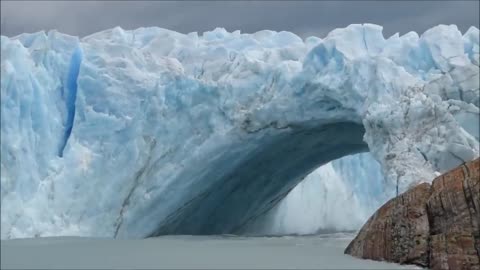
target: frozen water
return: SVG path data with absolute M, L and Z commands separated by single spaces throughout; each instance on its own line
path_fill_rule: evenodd
M 385 181 L 382 175 L 380 166 L 368 152 L 359 154 L 347 156 L 324 165 L 310 174 L 299 184 L 276 206 L 266 214 L 258 218 L 248 229 L 246 233 L 256 235 L 260 234 L 273 235 L 289 235 L 293 234 L 304 235 L 336 231 L 351 231 L 358 230 L 367 220 L 382 204 L 395 195 L 396 187 Z
M 380 164 L 387 182 L 399 186 L 401 191 L 417 181 L 431 181 L 437 171 L 443 172 L 478 155 L 479 83 L 479 30 L 473 26 L 463 36 L 454 25 L 441 25 L 430 29 L 420 36 L 413 32 L 384 39 L 381 26 L 365 24 L 334 30 L 323 39 L 312 37 L 304 40 L 289 32 L 262 31 L 252 34 L 230 33 L 220 28 L 199 35 L 195 33 L 183 34 L 159 28 L 143 28 L 127 31 L 117 27 L 81 39 L 52 31 L 1 38 L 1 238 L 64 235 L 117 237 L 140 237 L 169 233 L 209 234 L 238 232 L 271 208 L 306 176 L 318 167 L 346 155 L 369 151 Z

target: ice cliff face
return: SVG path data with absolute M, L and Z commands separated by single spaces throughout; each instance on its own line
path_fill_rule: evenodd
M 389 199 L 395 196 L 396 187 L 384 179 L 379 165 L 369 152 L 346 156 L 326 164 L 311 173 L 299 184 L 278 204 L 271 210 L 250 225 L 246 231 L 247 234 L 258 235 L 272 235 L 311 234 L 336 231 L 355 230 L 359 229 L 380 206 Z
M 250 222 L 270 209 L 307 175 L 320 165 L 349 154 L 368 151 L 379 161 L 387 181 L 398 184 L 401 191 L 415 181 L 432 181 L 436 171 L 442 172 L 479 155 L 479 29 L 472 27 L 463 36 L 455 26 L 437 26 L 419 36 L 412 32 L 402 36 L 383 37 L 380 26 L 366 24 L 333 30 L 324 40 L 313 37 L 303 40 L 291 33 L 264 31 L 253 34 L 229 33 L 220 28 L 200 35 L 193 33 L 186 35 L 158 28 L 142 28 L 132 31 L 115 28 L 80 39 L 56 32 L 25 34 L 12 38 L 1 36 L 1 238 L 57 235 L 78 235 L 120 237 L 141 237 L 166 233 L 240 233 Z

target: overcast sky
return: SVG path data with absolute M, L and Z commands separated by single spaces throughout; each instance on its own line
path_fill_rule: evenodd
M 388 37 L 396 32 L 403 34 L 412 30 L 421 33 L 433 26 L 440 24 L 457 24 L 463 33 L 472 25 L 479 27 L 479 1 L 309 1 L 196 1 L 192 2 L 182 1 L 175 2 L 159 1 L 9 1 L 1 0 L 1 35 L 13 36 L 25 32 L 55 29 L 68 34 L 84 36 L 104 29 L 120 26 L 125 29 L 133 29 L 143 26 L 156 26 L 186 33 L 195 31 L 200 32 L 211 30 L 217 27 L 223 27 L 230 31 L 239 30 L 249 33 L 265 29 L 291 31 L 303 37 L 311 35 L 323 37 L 334 28 L 343 27 L 353 23 L 376 23 L 384 26 L 384 35 Z

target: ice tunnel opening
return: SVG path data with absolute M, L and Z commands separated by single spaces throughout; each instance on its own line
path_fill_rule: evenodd
M 396 187 L 385 181 L 380 164 L 376 161 L 371 153 L 365 152 L 341 157 L 317 168 L 289 192 L 287 196 L 265 214 L 257 219 L 246 231 L 247 235 L 259 236 L 307 235 L 343 232 L 356 232 L 378 208 L 388 200 L 395 196 Z
M 255 221 L 273 208 L 298 184 L 308 175 L 321 166 L 333 160 L 349 155 L 368 151 L 368 147 L 362 138 L 365 132 L 363 125 L 352 122 L 340 122 L 327 124 L 298 126 L 270 136 L 263 134 L 250 139 L 255 142 L 258 147 L 251 153 L 245 157 L 225 174 L 218 176 L 218 170 L 224 169 L 225 160 L 235 158 L 231 156 L 223 157 L 208 166 L 210 172 L 202 176 L 210 181 L 200 181 L 213 183 L 206 191 L 190 200 L 160 222 L 156 228 L 149 236 L 155 236 L 171 234 L 205 235 L 220 234 L 246 234 L 251 226 Z

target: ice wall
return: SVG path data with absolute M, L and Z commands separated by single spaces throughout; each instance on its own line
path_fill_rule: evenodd
M 235 233 L 269 210 L 307 175 L 320 166 L 343 156 L 368 151 L 379 161 L 388 182 L 398 184 L 401 191 L 416 181 L 430 181 L 437 171 L 442 172 L 478 155 L 479 81 L 479 30 L 473 26 L 463 36 L 454 25 L 434 27 L 420 36 L 413 32 L 384 39 L 381 26 L 366 24 L 333 30 L 325 39 L 312 37 L 304 40 L 289 32 L 262 31 L 252 34 L 230 33 L 220 28 L 210 32 L 183 34 L 159 28 L 142 28 L 131 31 L 114 28 L 80 39 L 52 31 L 1 39 L 1 238 L 59 235 L 122 237 L 139 237 L 167 233 Z
M 385 181 L 380 166 L 370 153 L 364 153 L 342 157 L 322 166 L 310 174 L 299 184 L 275 207 L 257 220 L 244 232 L 253 235 L 284 235 L 297 234 L 304 235 L 329 232 L 358 230 L 377 209 L 389 199 L 395 196 L 396 187 Z

